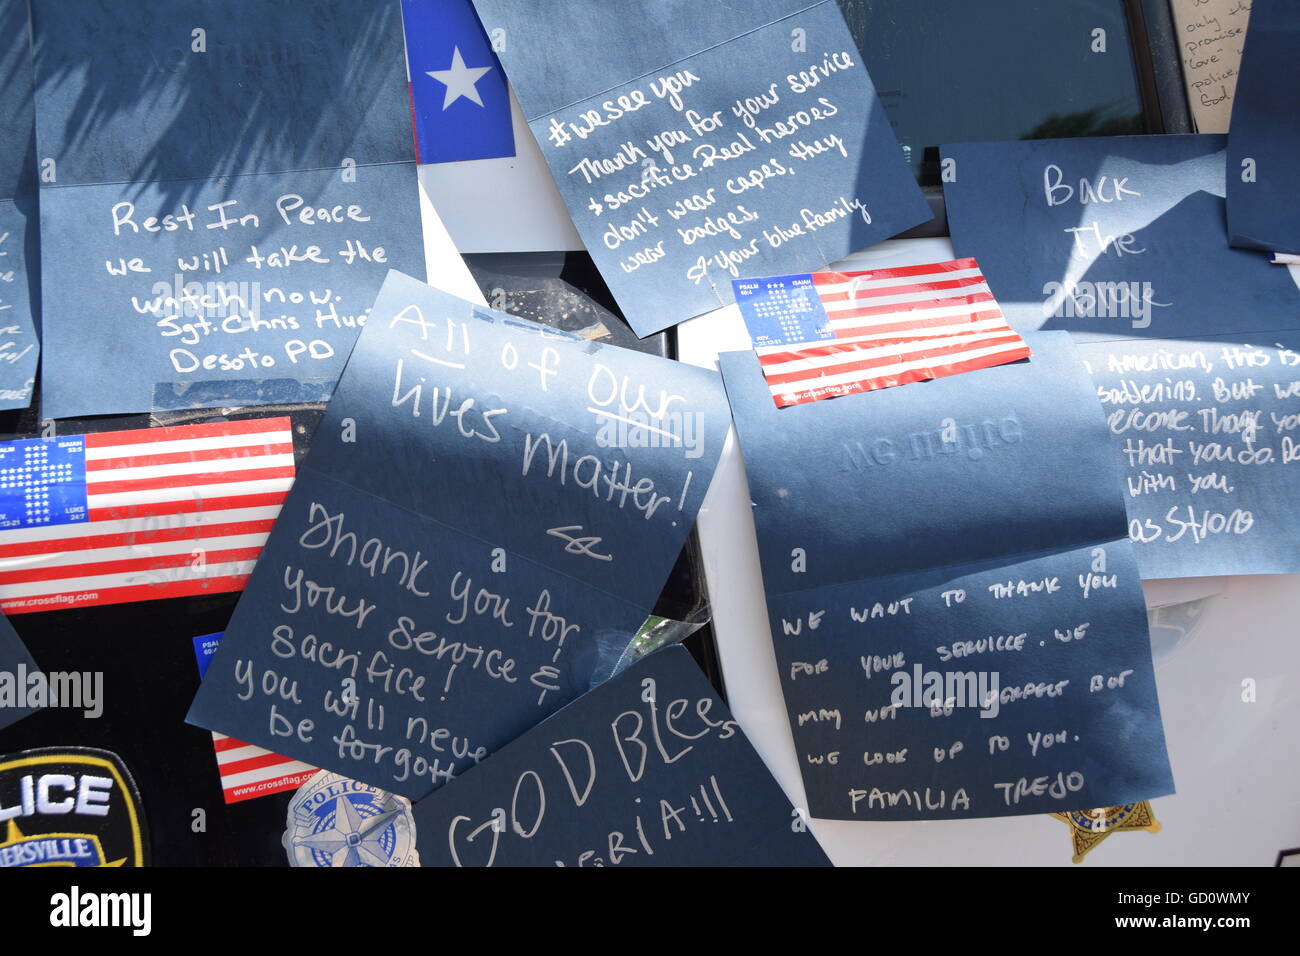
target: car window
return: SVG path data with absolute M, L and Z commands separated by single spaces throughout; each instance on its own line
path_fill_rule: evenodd
M 937 145 L 952 142 L 1128 134 L 1146 131 L 1124 0 L 1065 0 L 973 2 L 969 0 L 838 0 L 907 158 L 922 184 L 938 184 Z

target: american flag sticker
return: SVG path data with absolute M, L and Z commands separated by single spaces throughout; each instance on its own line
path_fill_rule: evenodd
M 213 744 L 225 803 L 230 804 L 299 787 L 317 772 L 316 768 L 302 762 L 273 753 L 258 746 L 248 744 L 212 731 Z M 193 640 L 200 678 L 204 676 L 211 659 L 219 647 L 222 633 L 199 636 Z
M 1022 338 L 1010 328 L 974 259 L 967 258 L 939 263 L 851 273 L 819 273 L 733 281 L 733 288 L 776 405 L 782 407 L 950 375 L 1028 358 L 1032 353 Z
M 242 590 L 295 476 L 290 419 L 279 418 L 135 430 L 0 443 L 0 610 L 11 614 Z

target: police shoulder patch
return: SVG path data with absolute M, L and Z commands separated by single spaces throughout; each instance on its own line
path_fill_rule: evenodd
M 149 849 L 140 796 L 132 776 L 121 759 L 111 752 L 89 748 L 69 747 L 36 749 L 0 757 L 0 868 L 34 866 L 59 867 L 146 866 L 149 860 Z

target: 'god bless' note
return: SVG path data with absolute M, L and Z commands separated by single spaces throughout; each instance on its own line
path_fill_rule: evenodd
M 729 425 L 718 375 L 654 356 L 551 335 L 393 272 L 386 281 L 190 712 L 191 722 L 405 796 L 417 799 L 609 676 L 655 603 L 706 494 Z
M 754 353 L 725 353 L 720 362 L 745 460 L 777 663 L 810 813 L 816 817 L 868 820 L 946 819 L 1039 813 L 1122 804 L 1170 793 L 1173 789 L 1156 694 L 1143 596 L 1101 413 L 1071 343 L 1063 333 L 1026 335 L 1033 357 L 1026 362 L 784 409 L 774 407 Z
M 943 147 L 946 201 L 955 250 L 976 258 L 1012 326 L 1023 332 L 1041 328 L 1070 330 L 1095 381 L 1122 466 L 1131 533 L 1143 578 L 1300 571 L 1300 388 L 1300 294 L 1293 277 L 1258 253 L 1228 247 L 1223 136 L 1156 136 L 966 144 Z
M 414 806 L 420 863 L 425 866 L 823 866 L 830 862 L 685 648 L 670 647 L 653 654 L 560 711 L 449 785 Z
M 742 4 L 701 3 L 696 0 L 474 0 L 487 32 L 504 38 L 500 56 L 577 229 L 633 329 L 642 337 L 733 301 L 732 278 L 810 271 L 932 218 L 834 0 L 764 0 Z
M 375 295 L 390 267 L 422 275 L 423 248 L 399 3 L 341 0 L 170 0 L 145 4 L 98 0 L 34 0 L 46 359 L 43 371 L 43 413 L 52 418 L 181 408 L 326 400 Z

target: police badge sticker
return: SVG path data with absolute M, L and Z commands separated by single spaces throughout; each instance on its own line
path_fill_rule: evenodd
M 136 867 L 149 865 L 149 848 L 140 798 L 133 778 L 120 758 L 111 752 L 86 748 L 39 748 L 0 758 L 0 867 Z
M 1070 825 L 1074 853 L 1072 863 L 1080 863 L 1091 850 L 1114 832 L 1138 830 L 1155 833 L 1160 831 L 1161 826 L 1155 817 L 1149 801 L 1142 801 L 1138 803 L 1088 810 L 1052 813 L 1052 816 Z
M 321 771 L 308 780 L 296 793 L 289 804 L 286 830 L 282 839 L 290 865 L 297 867 L 419 867 L 414 820 L 410 800 L 331 772 Z

